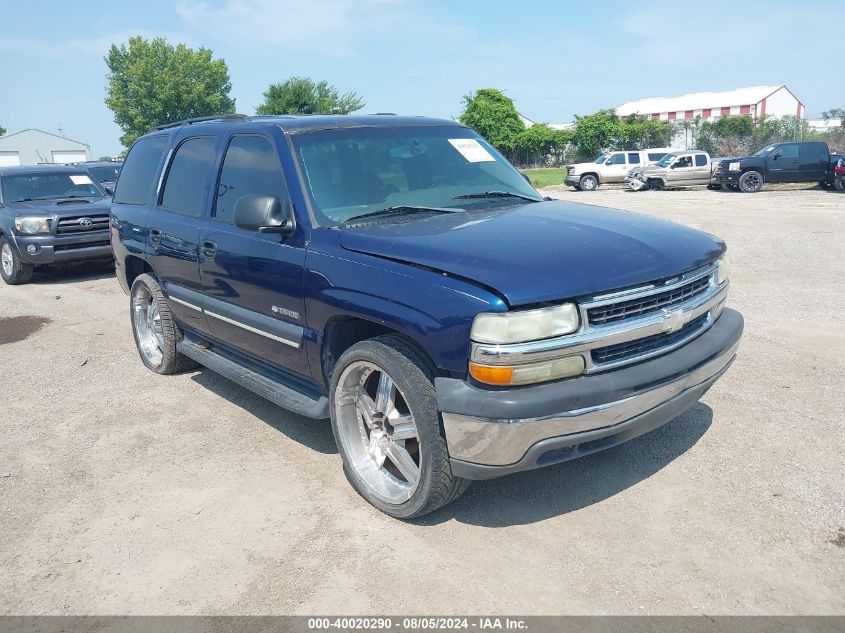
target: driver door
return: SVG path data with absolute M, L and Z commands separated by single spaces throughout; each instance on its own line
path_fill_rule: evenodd
M 209 217 L 203 226 L 200 238 L 200 265 L 206 314 L 213 336 L 248 356 L 303 376 L 309 376 L 307 359 L 304 352 L 304 322 L 303 273 L 306 255 L 301 230 L 284 241 L 278 234 L 250 232 L 234 225 L 233 218 L 235 204 L 240 197 L 251 194 L 277 197 L 283 204 L 290 204 L 281 165 L 274 142 L 263 134 L 234 134 L 229 140 L 213 193 Z

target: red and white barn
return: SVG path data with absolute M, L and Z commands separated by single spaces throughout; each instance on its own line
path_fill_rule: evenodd
M 779 86 L 758 86 L 738 89 L 733 91 L 696 93 L 675 97 L 658 97 L 629 102 L 616 108 L 616 113 L 621 116 L 636 115 L 647 116 L 657 120 L 675 120 L 692 119 L 699 117 L 706 119 L 728 116 L 748 115 L 756 118 L 763 116 L 796 116 L 803 119 L 805 113 L 804 106 L 784 84 Z

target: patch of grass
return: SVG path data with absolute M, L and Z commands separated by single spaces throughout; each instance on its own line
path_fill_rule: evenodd
M 530 168 L 519 170 L 524 174 L 528 176 L 532 184 L 536 188 L 541 188 L 556 185 L 562 185 L 566 172 L 566 168 Z

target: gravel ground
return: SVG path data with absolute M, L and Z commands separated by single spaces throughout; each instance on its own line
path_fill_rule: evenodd
M 308 614 L 312 613 L 735 614 L 845 614 L 844 396 L 845 314 L 845 196 L 819 190 L 777 190 L 748 195 L 699 190 L 633 193 L 618 189 L 579 194 L 559 188 L 548 195 L 648 213 L 717 233 L 729 243 L 733 267 L 732 305 L 746 316 L 746 333 L 738 361 L 696 407 L 659 430 L 611 450 L 562 465 L 475 484 L 460 501 L 421 521 L 406 524 L 383 516 L 360 500 L 344 479 L 328 425 L 290 415 L 207 370 L 164 378 L 147 371 L 138 359 L 129 329 L 128 301 L 108 269 L 80 267 L 37 276 L 25 287 L 0 286 L 0 535 L 0 614 Z

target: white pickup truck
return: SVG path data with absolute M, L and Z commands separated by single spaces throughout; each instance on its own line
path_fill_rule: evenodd
M 581 163 L 566 165 L 567 173 L 564 181 L 565 185 L 573 187 L 577 190 L 592 191 L 598 188 L 600 184 L 611 183 L 623 183 L 630 170 L 658 162 L 669 152 L 678 151 L 674 148 L 652 148 L 643 150 L 635 150 L 615 151 L 603 153 L 593 162 Z
M 696 150 L 680 150 L 668 153 L 656 164 L 632 169 L 625 178 L 631 189 L 636 190 L 662 190 L 668 188 L 704 185 L 711 185 L 715 168 L 718 163 L 712 161 L 707 152 Z

